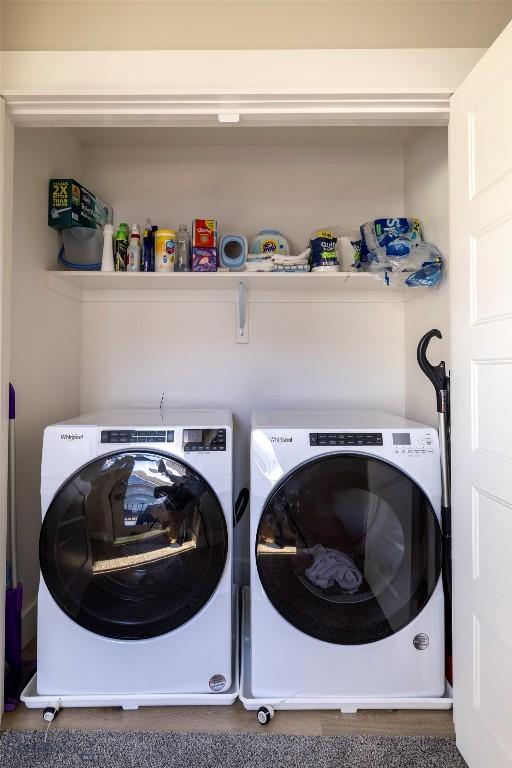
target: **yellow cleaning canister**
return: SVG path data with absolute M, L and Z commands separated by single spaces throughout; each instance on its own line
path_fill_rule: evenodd
M 155 272 L 169 272 L 174 270 L 176 247 L 176 231 L 168 229 L 160 229 L 155 232 Z

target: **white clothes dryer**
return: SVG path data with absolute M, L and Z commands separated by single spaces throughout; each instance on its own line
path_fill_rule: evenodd
M 40 538 L 41 573 L 38 609 L 38 694 L 90 694 L 215 693 L 229 690 L 232 680 L 232 418 L 230 412 L 210 410 L 153 410 L 143 409 L 91 414 L 45 428 L 43 445 L 41 491 L 43 520 Z
M 440 469 L 437 430 L 390 414 L 356 412 L 280 413 L 255 413 L 251 441 L 251 604 L 250 626 L 251 686 L 253 697 L 285 698 L 304 697 L 436 697 L 444 694 L 444 606 L 441 574 Z

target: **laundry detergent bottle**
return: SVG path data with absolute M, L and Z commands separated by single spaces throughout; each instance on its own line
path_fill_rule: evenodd
M 260 254 L 265 256 L 280 255 L 289 255 L 290 251 L 288 240 L 277 230 L 269 229 L 265 229 L 260 231 L 252 241 L 250 251 L 251 254 Z

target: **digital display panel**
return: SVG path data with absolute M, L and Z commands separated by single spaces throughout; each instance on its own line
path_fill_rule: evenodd
M 184 443 L 202 443 L 203 434 L 201 429 L 189 429 L 184 431 Z
M 398 446 L 411 445 L 411 437 L 409 433 L 393 433 L 393 445 Z

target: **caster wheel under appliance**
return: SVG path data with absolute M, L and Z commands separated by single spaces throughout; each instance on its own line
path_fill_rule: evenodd
M 257 713 L 257 717 L 258 721 L 261 725 L 268 725 L 274 716 L 274 709 L 270 706 L 263 706 L 258 709 Z

